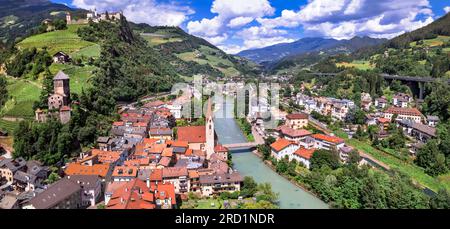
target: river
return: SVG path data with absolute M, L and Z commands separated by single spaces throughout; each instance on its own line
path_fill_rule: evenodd
M 232 154 L 234 168 L 244 176 L 252 176 L 257 183 L 271 183 L 273 191 L 279 193 L 279 207 L 282 209 L 323 209 L 328 208 L 328 205 L 316 197 L 293 184 L 283 177 L 279 175 L 262 162 L 260 158 L 248 150 L 233 151 Z M 219 143 L 223 144 L 240 143 L 246 142 L 246 139 L 239 127 L 233 118 L 215 118 L 215 130 L 218 137 Z M 233 103 L 227 103 L 225 112 L 233 112 Z M 216 114 L 219 112 L 223 112 L 223 106 L 216 106 L 217 108 Z

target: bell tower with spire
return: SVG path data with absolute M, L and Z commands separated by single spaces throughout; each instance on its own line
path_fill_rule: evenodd
M 207 158 L 208 160 L 213 153 L 214 155 L 215 138 L 214 122 L 212 108 L 212 102 L 210 98 L 208 101 L 206 116 L 205 114 L 206 122 L 206 147 L 205 147 L 207 155 Z

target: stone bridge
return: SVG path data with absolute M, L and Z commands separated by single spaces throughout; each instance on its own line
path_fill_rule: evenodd
M 435 82 L 442 79 L 438 78 L 424 77 L 417 76 L 419 77 L 407 76 L 392 75 L 386 74 L 380 74 L 381 77 L 386 80 L 389 81 L 397 80 L 409 86 L 414 94 L 420 99 L 424 99 L 425 93 L 425 89 L 424 84 L 426 83 L 430 83 Z M 321 77 L 321 76 L 325 77 L 336 76 L 340 73 L 308 73 L 308 74 L 317 76 Z M 449 84 L 450 84 L 450 80 L 446 79 L 445 81 Z

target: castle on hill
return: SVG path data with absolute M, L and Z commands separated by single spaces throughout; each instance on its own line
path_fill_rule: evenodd
M 60 70 L 53 79 L 54 85 L 54 93 L 48 97 L 48 111 L 45 111 L 38 108 L 35 112 L 36 120 L 39 122 L 46 122 L 50 116 L 51 117 L 58 119 L 61 123 L 65 124 L 69 122 L 71 118 L 71 110 L 70 103 L 71 105 L 70 94 L 70 77 Z
M 96 9 L 92 10 L 90 10 L 86 15 L 86 19 L 82 19 L 74 20 L 71 15 L 70 12 L 66 12 L 66 21 L 68 25 L 73 24 L 86 24 L 90 21 L 97 23 L 101 21 L 116 21 L 120 20 L 124 13 L 120 12 L 111 12 L 97 13 Z

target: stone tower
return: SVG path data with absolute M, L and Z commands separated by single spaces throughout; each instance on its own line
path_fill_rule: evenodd
M 67 12 L 66 15 L 66 20 L 67 24 L 71 24 L 72 19 L 71 16 L 70 12 Z
M 50 110 L 55 109 L 59 109 L 64 106 L 69 106 L 70 104 L 70 78 L 66 74 L 61 71 L 60 70 L 53 80 L 54 82 L 54 94 L 49 97 L 48 102 L 48 106 Z
M 208 101 L 206 116 L 205 114 L 206 122 L 206 148 L 207 158 L 208 160 L 213 153 L 214 155 L 215 137 L 214 122 L 212 108 L 212 103 L 210 98 Z

